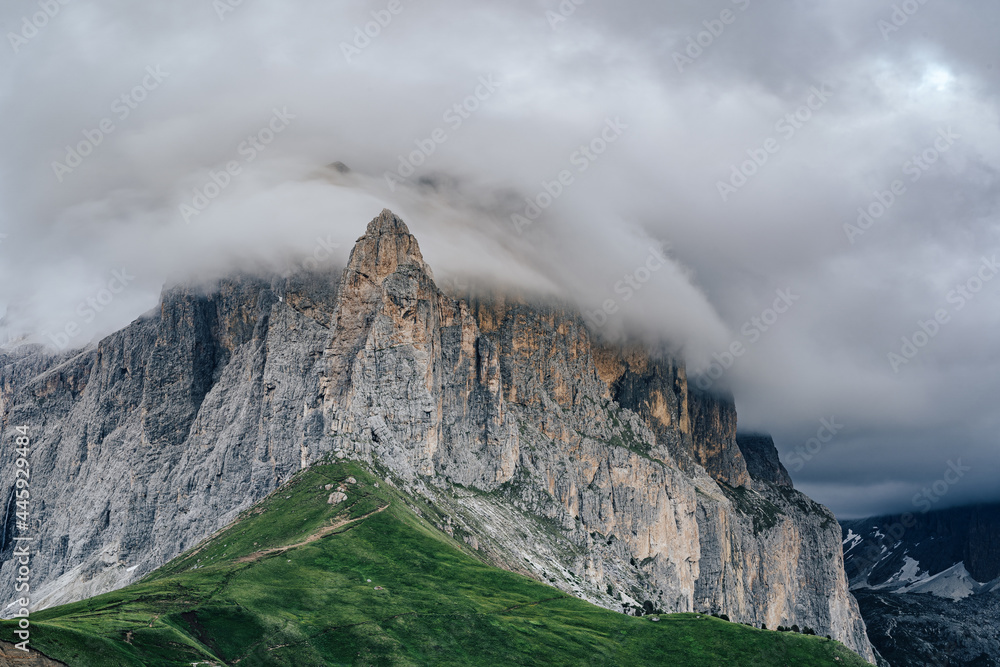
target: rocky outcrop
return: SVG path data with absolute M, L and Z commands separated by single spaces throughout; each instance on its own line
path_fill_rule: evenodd
M 345 269 L 334 317 L 334 334 L 324 352 L 322 379 L 324 414 L 335 420 L 328 429 L 336 448 L 362 454 L 372 453 L 407 477 L 443 475 L 454 483 L 490 490 L 512 477 L 518 454 L 517 424 L 506 409 L 501 392 L 499 355 L 489 340 L 482 338 L 466 303 L 443 295 L 436 287 L 414 239 L 401 220 L 386 211 L 369 225 L 366 234 L 358 240 Z
M 0 667 L 65 667 L 64 663 L 51 659 L 35 650 L 23 651 L 17 648 L 12 644 L 8 642 L 0 641 Z
M 404 222 L 385 210 L 358 241 L 342 274 L 304 273 L 281 278 L 237 277 L 201 291 L 183 286 L 165 291 L 161 309 L 87 350 L 45 362 L 40 352 L 0 358 L 4 435 L 15 425 L 27 425 L 32 435 L 34 524 L 39 555 L 33 564 L 38 603 L 44 606 L 87 596 L 134 580 L 218 529 L 303 467 L 329 455 L 367 460 L 395 485 L 432 503 L 434 523 L 500 566 L 520 571 L 609 608 L 631 612 L 647 603 L 657 610 L 719 612 L 741 622 L 807 626 L 841 640 L 869 659 L 872 655 L 842 568 L 839 529 L 832 515 L 775 476 L 760 473 L 771 453 L 744 451 L 737 439 L 733 400 L 691 389 L 683 365 L 665 351 L 605 346 L 594 340 L 576 311 L 559 304 L 540 305 L 502 296 L 458 298 L 441 293 Z M 0 584 L 13 578 L 9 547 L 1 547 Z M 12 470 L 11 452 L 1 451 L 2 470 Z M 7 500 L 12 478 L 0 483 Z
M 873 644 L 891 667 L 952 667 L 962 665 L 973 665 L 977 667 L 1000 667 L 1000 591 L 958 600 L 950 600 L 930 595 L 858 590 L 856 594 Z
M 610 388 L 611 398 L 621 406 L 639 414 L 653 429 L 659 441 L 667 444 L 676 462 L 690 473 L 697 464 L 718 480 L 734 486 L 744 486 L 748 481 L 746 464 L 736 445 L 736 416 L 735 407 L 731 397 L 711 394 L 689 386 L 684 367 L 666 354 L 651 357 L 647 351 L 635 348 L 624 349 L 602 348 L 597 355 L 601 359 L 602 379 Z
M 792 488 L 793 484 L 791 479 L 780 460 L 771 435 L 755 433 L 737 433 L 736 442 L 745 461 L 748 473 L 754 479 L 784 487 Z

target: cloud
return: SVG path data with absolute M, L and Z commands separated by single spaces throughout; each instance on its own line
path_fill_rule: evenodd
M 1000 138 L 993 29 L 1000 9 L 928 3 L 896 26 L 891 3 L 849 2 L 793 4 L 769 1 L 582 3 L 568 15 L 553 1 L 496 4 L 355 2 L 219 3 L 185 0 L 161 8 L 111 0 L 74 0 L 3 57 L 0 73 L 3 148 L 0 158 L 0 301 L 5 335 L 31 330 L 43 340 L 84 344 L 154 307 L 163 282 L 220 275 L 239 267 L 282 266 L 325 247 L 324 262 L 341 263 L 366 222 L 386 205 L 406 219 L 439 280 L 481 280 L 573 299 L 602 333 L 659 336 L 682 348 L 691 365 L 736 391 L 742 424 L 772 431 L 785 459 L 815 434 L 820 419 L 834 415 L 848 426 L 792 476 L 837 511 L 861 513 L 903 504 L 953 456 L 994 471 L 1000 459 L 991 397 L 1000 389 L 996 332 L 1000 281 L 988 282 L 959 310 L 948 298 L 1000 249 L 997 208 Z M 888 357 L 943 307 L 950 318 L 907 363 L 892 368 Z M 0 24 L 19 36 L 39 6 L 23 1 L 0 9 Z M 949 498 L 998 498 L 996 483 L 971 475 Z M 785 313 L 770 312 L 781 289 L 798 296 Z M 349 175 L 323 168 L 337 159 L 352 167 Z M 114 279 L 116 270 L 135 277 L 119 291 Z M 743 352 L 722 368 L 735 342 Z

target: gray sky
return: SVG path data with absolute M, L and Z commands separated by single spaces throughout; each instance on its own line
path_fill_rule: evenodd
M 154 307 L 164 281 L 211 277 L 254 266 L 290 268 L 305 255 L 334 264 L 343 260 L 368 220 L 387 205 L 408 221 L 439 281 L 485 280 L 576 300 L 601 334 L 658 337 L 680 347 L 705 386 L 733 388 L 744 428 L 771 431 L 798 487 L 844 516 L 924 508 L 914 495 L 931 489 L 934 507 L 999 498 L 1000 268 L 998 91 L 1000 6 L 986 0 L 885 2 L 868 0 L 671 2 L 521 1 L 498 3 L 181 0 L 163 5 L 107 0 L 10 0 L 0 10 L 0 110 L 0 314 L 3 339 L 26 332 L 51 345 L 81 346 Z M 345 176 L 322 168 L 338 159 L 354 170 Z

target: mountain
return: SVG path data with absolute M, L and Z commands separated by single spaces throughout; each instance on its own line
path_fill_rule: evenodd
M 881 657 L 892 667 L 939 667 L 972 665 L 978 667 L 995 667 L 1000 664 L 1000 594 L 981 595 L 955 600 L 927 594 L 890 593 L 871 590 L 860 590 L 855 592 L 867 624 L 869 636 Z
M 132 583 L 220 529 L 296 474 L 325 457 L 361 461 L 399 479 L 400 490 L 433 505 L 437 529 L 466 543 L 490 564 L 549 583 L 564 592 L 612 610 L 717 613 L 756 626 L 804 626 L 840 641 L 870 661 L 874 658 L 843 570 L 840 530 L 832 513 L 792 488 L 768 438 L 739 436 L 732 397 L 701 392 L 689 385 L 683 364 L 664 350 L 604 344 L 591 336 L 578 312 L 560 303 L 536 303 L 503 294 L 448 295 L 439 290 L 414 238 L 399 218 L 384 210 L 359 239 L 343 272 L 304 272 L 281 278 L 239 274 L 206 288 L 179 286 L 165 290 L 160 308 L 87 349 L 52 357 L 35 348 L 19 348 L 0 357 L 0 396 L 5 438 L 26 425 L 32 439 L 32 533 L 38 541 L 32 572 L 35 609 L 76 601 Z M 0 550 L 0 590 L 13 591 L 13 545 L 7 539 Z M 13 474 L 3 476 L 5 507 L 12 508 Z M 13 450 L 0 451 L 0 468 L 13 470 Z M 12 535 L 14 515 L 7 510 L 2 534 Z
M 880 654 L 894 667 L 933 665 L 978 665 L 984 667 L 1000 667 L 1000 505 L 995 504 L 841 521 L 845 567 L 867 625 L 869 637 Z
M 907 590 L 902 592 L 924 592 L 919 588 L 937 580 L 937 594 L 943 597 L 961 598 L 978 592 L 982 585 L 1000 578 L 1000 504 L 993 504 L 841 521 L 845 566 L 852 589 Z M 954 586 L 946 590 L 940 586 L 945 581 L 953 582 Z
M 597 607 L 526 577 L 486 565 L 472 548 L 432 526 L 444 519 L 431 504 L 402 492 L 393 477 L 379 478 L 360 462 L 320 462 L 300 473 L 221 532 L 136 583 L 118 591 L 32 614 L 34 645 L 42 654 L 77 667 L 179 667 L 197 663 L 309 667 L 335 664 L 450 665 L 671 665 L 679 667 L 734 665 L 784 664 L 805 667 L 835 664 L 860 666 L 867 664 L 843 645 L 825 638 L 756 629 L 699 614 L 632 617 Z M 0 637 L 12 640 L 13 621 L 0 624 Z

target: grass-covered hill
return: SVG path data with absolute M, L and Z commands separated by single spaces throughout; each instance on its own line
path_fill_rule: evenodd
M 31 646 L 73 667 L 133 665 L 187 667 L 196 662 L 218 665 L 313 667 L 336 665 L 629 665 L 706 666 L 773 665 L 798 667 L 868 664 L 837 642 L 818 637 L 759 630 L 707 616 L 688 614 L 636 618 L 601 609 L 533 580 L 483 563 L 470 548 L 438 531 L 419 515 L 431 516 L 434 509 L 404 495 L 357 463 L 320 464 L 304 471 L 220 533 L 129 587 L 87 600 L 33 613 Z M 0 623 L 0 639 L 12 640 L 13 623 Z

